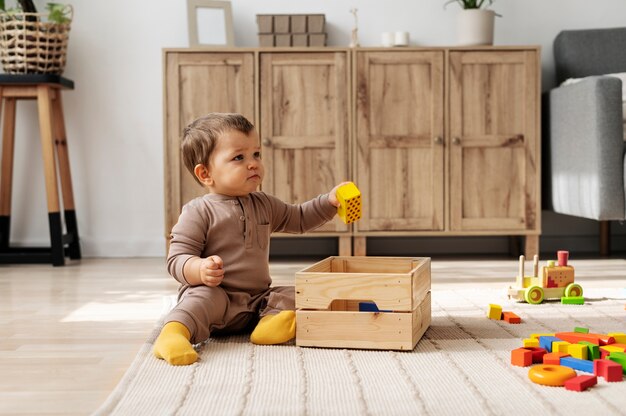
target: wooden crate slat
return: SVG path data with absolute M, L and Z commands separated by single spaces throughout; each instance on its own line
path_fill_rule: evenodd
M 399 311 L 412 311 L 412 281 L 410 276 L 398 274 L 391 274 L 385 275 L 360 273 L 356 275 L 348 273 L 308 273 L 303 276 L 296 276 L 296 308 L 309 309 L 328 309 L 333 300 L 353 300 L 372 301 L 376 303 L 379 309 Z

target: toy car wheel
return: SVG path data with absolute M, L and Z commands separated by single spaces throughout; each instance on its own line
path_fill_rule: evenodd
M 540 304 L 544 299 L 544 292 L 542 288 L 538 286 L 531 286 L 525 290 L 524 297 L 525 301 L 530 304 Z
M 579 297 L 583 295 L 583 290 L 581 286 L 575 283 L 570 283 L 566 288 L 564 294 L 565 297 Z

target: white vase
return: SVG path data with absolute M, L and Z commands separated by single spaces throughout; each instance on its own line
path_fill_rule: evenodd
M 464 9 L 458 14 L 457 27 L 457 33 L 458 45 L 462 46 L 485 45 L 492 45 L 493 43 L 495 12 L 491 10 L 479 9 Z

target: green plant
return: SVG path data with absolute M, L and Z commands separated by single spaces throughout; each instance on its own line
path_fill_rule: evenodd
M 453 3 L 457 3 L 464 9 L 475 9 L 486 8 L 492 4 L 496 0 L 448 0 L 444 5 L 445 8 L 449 4 Z
M 70 10 L 68 6 L 64 4 L 50 2 L 46 4 L 46 9 L 48 13 L 48 21 L 59 24 L 69 23 Z M 14 15 L 18 13 L 37 13 L 37 9 L 32 0 L 17 0 L 19 7 L 6 8 L 5 0 L 0 0 L 0 11 L 4 12 L 10 15 Z M 27 16 L 27 20 L 36 20 L 36 16 Z

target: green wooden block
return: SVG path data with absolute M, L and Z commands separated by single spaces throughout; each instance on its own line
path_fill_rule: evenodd
M 589 329 L 587 328 L 579 327 L 575 327 L 574 330 L 574 332 L 579 333 L 585 333 L 585 334 L 589 333 Z
M 616 352 L 612 352 L 607 358 L 621 365 L 623 369 L 623 373 L 626 374 L 626 353 Z
M 577 343 L 586 345 L 588 348 L 588 358 L 589 360 L 600 359 L 601 355 L 599 350 L 599 346 L 590 342 L 586 341 L 580 341 Z
M 580 296 L 578 297 L 562 297 L 561 299 L 561 303 L 563 304 L 567 304 L 580 305 L 584 304 L 584 297 Z

